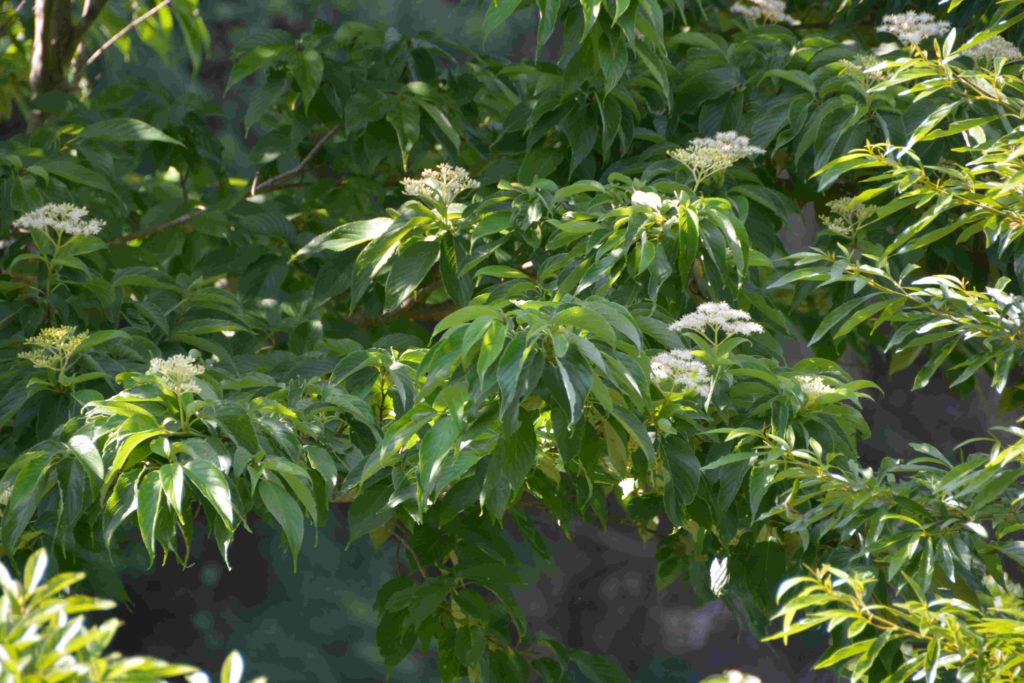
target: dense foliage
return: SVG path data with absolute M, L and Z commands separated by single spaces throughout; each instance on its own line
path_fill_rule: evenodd
M 1013 681 L 1024 666 L 1024 598 L 1013 577 L 1024 560 L 1021 482 L 1024 430 L 1013 424 L 944 452 L 926 443 L 868 464 L 857 453 L 868 432 L 861 401 L 885 401 L 880 388 L 843 370 L 839 356 L 883 351 L 895 372 L 915 369 L 915 389 L 940 374 L 963 393 L 993 386 L 1007 411 L 1020 410 L 1024 259 L 1024 59 L 1016 46 L 1024 2 L 947 2 L 926 14 L 907 3 L 741 1 L 733 5 L 642 0 L 490 0 L 479 5 L 480 31 L 490 35 L 520 13 L 536 17 L 535 54 L 517 61 L 433 36 L 362 24 L 314 22 L 307 33 L 254 29 L 233 47 L 225 96 L 245 102 L 240 128 L 215 132 L 225 103 L 193 89 L 115 82 L 106 63 L 150 51 L 197 70 L 211 47 L 197 0 L 122 3 L 39 0 L 0 13 L 0 116 L 11 124 L 0 146 L 0 392 L 0 553 L 8 567 L 24 565 L 22 584 L 0 567 L 0 660 L 4 680 L 148 680 L 188 673 L 191 668 L 105 652 L 117 624 L 90 626 L 78 615 L 108 603 L 64 594 L 83 575 L 65 572 L 43 583 L 46 561 L 87 573 L 139 542 L 151 558 L 186 563 L 195 533 L 210 533 L 229 565 L 231 540 L 259 517 L 277 526 L 293 555 L 335 504 L 348 507 L 349 537 L 398 548 L 405 566 L 377 594 L 378 648 L 391 667 L 417 647 L 433 648 L 444 680 L 623 679 L 608 660 L 531 631 L 514 595 L 549 548 L 535 521 L 554 518 L 568 540 L 574 519 L 624 521 L 657 543 L 659 587 L 684 580 L 705 600 L 722 598 L 763 637 L 785 640 L 813 628 L 831 634 L 818 665 L 854 681 Z M 810 242 L 794 245 L 793 224 L 803 207 L 820 216 Z M 230 656 L 221 680 L 240 680 L 241 659 Z

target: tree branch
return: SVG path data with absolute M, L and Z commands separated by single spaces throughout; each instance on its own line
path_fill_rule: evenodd
M 334 126 L 317 140 L 309 152 L 294 168 L 288 170 L 261 183 L 253 182 L 250 196 L 269 193 L 287 186 L 286 181 L 302 173 L 309 165 L 318 152 L 322 149 L 329 139 L 340 130 L 341 124 Z M 150 228 L 125 235 L 112 239 L 111 243 L 120 244 L 157 234 L 173 227 L 187 223 L 206 212 L 205 207 L 196 207 L 175 218 Z
M 133 30 L 140 24 L 170 4 L 171 0 L 163 0 L 149 10 L 135 18 L 112 36 L 93 52 L 79 69 L 76 78 L 86 68 L 98 60 L 101 55 L 121 38 L 125 35 Z M 104 4 L 107 0 L 100 0 L 100 5 Z M 86 23 L 84 19 L 80 27 Z
M 317 141 L 306 156 L 302 159 L 298 165 L 291 169 L 281 173 L 261 183 L 254 184 L 251 193 L 251 197 L 274 189 L 293 177 L 302 173 L 311 162 L 326 143 L 332 137 L 341 130 L 341 124 L 337 124 L 317 140 Z

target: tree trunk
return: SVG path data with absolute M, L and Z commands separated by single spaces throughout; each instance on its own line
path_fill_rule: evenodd
M 30 78 L 32 97 L 36 98 L 48 92 L 70 88 L 69 73 L 76 53 L 87 31 L 106 4 L 108 0 L 85 0 L 82 19 L 76 24 L 73 18 L 72 0 L 34 0 L 34 36 Z M 34 128 L 41 124 L 46 116 L 38 110 L 32 112 L 29 121 L 29 127 Z

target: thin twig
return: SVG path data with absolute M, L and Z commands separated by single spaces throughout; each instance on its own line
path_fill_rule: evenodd
M 139 231 L 112 239 L 110 243 L 120 244 L 150 236 L 161 232 L 172 227 L 186 223 L 196 217 L 205 213 L 206 208 L 197 207 L 182 215 L 151 228 Z
M 269 193 L 288 186 L 285 181 L 300 174 L 309 166 L 316 154 L 320 151 L 330 138 L 340 130 L 341 126 L 338 123 L 316 141 L 310 151 L 294 168 L 288 170 L 261 183 L 255 183 L 255 177 L 250 196 Z M 111 241 L 116 244 L 120 244 L 157 234 L 165 230 L 188 222 L 205 213 L 207 209 L 203 207 L 195 207 L 182 215 L 153 227 L 118 237 Z
M 105 42 L 96 50 L 92 53 L 86 61 L 83 68 L 87 67 L 94 63 L 103 53 L 125 35 L 130 32 L 143 22 L 171 3 L 171 0 L 163 0 L 146 12 L 134 19 Z
M 301 174 L 312 161 L 322 148 L 341 128 L 341 124 L 336 124 L 315 143 L 309 152 L 300 162 L 297 166 L 267 180 L 260 183 L 254 183 L 251 193 L 254 196 L 275 188 L 282 183 L 297 175 Z

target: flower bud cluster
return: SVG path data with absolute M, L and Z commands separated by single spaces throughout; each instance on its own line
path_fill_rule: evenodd
M 948 32 L 951 26 L 948 21 L 938 19 L 932 14 L 912 10 L 907 12 L 885 15 L 877 30 L 880 32 L 892 34 L 904 45 L 913 44 L 919 44 L 928 38 L 942 35 Z
M 25 345 L 31 347 L 30 350 L 18 354 L 19 358 L 29 361 L 35 368 L 58 370 L 63 370 L 71 356 L 88 336 L 88 333 L 78 333 L 76 327 L 72 326 L 45 327 L 36 335 L 25 340 Z
M 839 60 L 838 64 L 842 66 L 842 73 L 854 78 L 866 89 L 886 79 L 886 72 L 884 67 L 877 69 L 873 68 L 885 61 L 878 56 L 868 53 L 864 53 L 851 60 L 847 59 Z
M 669 381 L 675 387 L 691 390 L 704 397 L 709 396 L 711 378 L 706 365 L 695 357 L 692 351 L 682 349 L 675 349 L 655 355 L 651 360 L 652 377 L 657 381 Z
M 401 182 L 405 194 L 430 200 L 438 201 L 446 205 L 451 204 L 459 194 L 467 190 L 477 188 L 481 185 L 470 176 L 468 171 L 462 167 L 452 166 L 446 163 L 442 163 L 434 168 L 424 170 L 419 178 L 403 178 Z
M 876 210 L 874 206 L 864 204 L 853 197 L 846 196 L 830 201 L 826 204 L 831 214 L 819 216 L 820 221 L 825 228 L 845 238 L 852 238 L 857 231 L 875 214 Z
M 740 160 L 765 153 L 764 149 L 751 144 L 749 138 L 734 131 L 718 132 L 713 138 L 695 138 L 684 148 L 674 149 L 668 152 L 669 156 L 688 168 L 694 177 L 695 187 L 699 186 L 703 180 L 730 167 Z
M 782 0 L 742 0 L 730 6 L 730 11 L 737 15 L 745 17 L 754 22 L 761 21 L 772 23 L 780 23 L 792 25 L 798 25 L 800 22 L 786 12 L 786 3 Z
M 729 304 L 722 302 L 706 302 L 698 306 L 697 310 L 684 316 L 670 325 L 670 329 L 677 331 L 691 330 L 703 333 L 709 328 L 731 335 L 747 335 L 764 332 L 764 328 L 761 324 L 751 321 L 749 312 L 732 308 Z
M 151 360 L 148 374 L 158 376 L 169 390 L 174 394 L 181 395 L 188 392 L 197 393 L 201 390 L 195 378 L 205 373 L 205 367 L 199 363 L 197 358 L 190 355 L 177 354 L 166 358 L 155 358 Z
M 88 209 L 68 203 L 51 203 L 42 206 L 20 217 L 13 222 L 14 227 L 22 229 L 32 229 L 40 231 L 50 230 L 71 235 L 94 235 L 99 233 L 106 223 L 100 219 L 87 219 Z
M 1018 47 L 1003 37 L 996 35 L 964 51 L 965 55 L 971 58 L 976 62 L 996 63 L 1002 60 L 1012 62 L 1024 59 L 1024 55 Z

